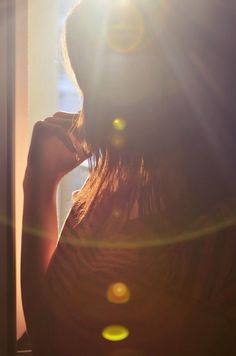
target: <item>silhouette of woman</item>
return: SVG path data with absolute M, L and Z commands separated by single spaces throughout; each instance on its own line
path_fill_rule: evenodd
M 35 356 L 99 355 L 104 356 L 235 355 L 236 315 L 236 244 L 235 235 L 236 209 L 235 162 L 236 144 L 235 137 L 236 47 L 233 35 L 236 29 L 236 9 L 233 1 L 205 0 L 194 1 L 120 0 L 84 0 L 72 9 L 66 21 L 64 38 L 66 62 L 80 87 L 84 99 L 82 112 L 73 114 L 59 112 L 35 125 L 33 132 L 24 182 L 24 212 L 22 252 L 22 281 L 23 301 L 27 327 Z M 55 196 L 58 183 L 62 177 L 86 159 L 90 161 L 90 175 L 81 191 L 73 194 L 73 205 L 58 240 Z

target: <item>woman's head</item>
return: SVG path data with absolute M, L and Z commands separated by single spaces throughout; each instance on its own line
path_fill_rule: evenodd
M 149 4 L 153 9 L 147 7 L 148 2 L 125 0 L 115 0 L 111 1 L 103 0 L 94 1 L 90 0 L 84 0 L 78 6 L 74 8 L 67 20 L 66 33 L 66 43 L 70 62 L 77 80 L 84 94 L 84 106 L 85 118 L 88 134 L 93 140 L 102 143 L 112 140 L 113 128 L 113 119 L 122 118 L 126 123 L 126 144 L 136 140 L 136 135 L 140 141 L 145 135 L 144 128 L 153 130 L 157 125 L 157 116 L 161 116 L 159 112 L 169 111 L 170 106 L 166 104 L 169 93 L 174 91 L 175 80 L 164 53 L 161 49 L 160 38 L 163 27 L 153 15 L 155 1 Z M 158 11 L 162 12 L 163 8 L 155 6 L 159 20 L 163 22 Z
M 99 146 L 107 146 L 112 149 L 112 139 L 117 136 L 123 136 L 123 145 L 135 149 L 157 151 L 163 146 L 170 145 L 170 141 L 176 144 L 182 139 L 183 131 L 194 130 L 208 124 L 209 116 L 214 115 L 216 121 L 220 111 L 229 109 L 222 107 L 228 104 L 225 90 L 230 89 L 227 69 L 229 60 L 227 52 L 231 50 L 231 61 L 233 52 L 228 36 L 232 35 L 229 23 L 231 19 L 230 10 L 227 5 L 215 0 L 195 1 L 159 0 L 84 0 L 72 10 L 67 20 L 65 36 L 69 60 L 76 78 L 84 95 L 84 111 L 86 132 L 91 142 Z M 117 118 L 121 118 L 126 122 L 125 132 L 115 132 L 112 121 Z
M 234 169 L 235 144 L 234 139 L 236 104 L 234 98 L 236 90 L 236 48 L 233 36 L 236 29 L 234 1 L 203 0 L 83 0 L 70 13 L 66 21 L 65 38 L 68 58 L 76 79 L 82 90 L 84 97 L 83 115 L 80 123 L 83 127 L 86 140 L 91 143 L 94 153 L 103 152 L 105 158 L 113 160 L 116 156 L 122 163 L 135 152 L 136 158 L 144 159 L 145 167 L 159 167 L 165 182 L 165 168 L 174 183 L 176 174 L 183 178 L 182 181 L 189 185 L 188 191 L 194 195 L 194 191 L 204 194 L 208 191 L 205 183 L 228 174 L 227 168 Z M 220 184 L 216 182 L 212 195 L 220 188 Z M 145 173 L 150 168 L 144 168 Z
M 228 131 L 235 113 L 234 93 L 236 89 L 236 72 L 234 68 L 236 59 L 236 51 L 232 35 L 236 26 L 232 5 L 214 0 L 184 1 L 170 0 L 84 0 L 72 10 L 67 19 L 65 37 L 69 60 L 77 81 L 84 93 L 84 127 L 87 139 L 96 150 L 108 150 L 110 155 L 131 150 L 146 155 L 190 154 L 196 149 L 197 153 L 205 145 L 206 150 L 218 159 L 219 151 L 223 152 L 225 144 L 224 139 L 228 142 Z M 114 128 L 113 121 L 120 117 L 125 124 L 122 130 Z

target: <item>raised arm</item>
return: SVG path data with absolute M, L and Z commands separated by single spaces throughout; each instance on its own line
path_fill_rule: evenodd
M 53 117 L 37 123 L 34 128 L 29 152 L 27 168 L 25 173 L 24 184 L 24 203 L 21 262 L 21 279 L 23 302 L 27 326 L 31 328 L 32 320 L 36 317 L 40 309 L 40 305 L 43 301 L 44 277 L 52 255 L 56 247 L 58 238 L 56 208 L 56 192 L 58 184 L 61 178 L 88 157 L 84 153 L 79 158 L 67 133 L 71 125 L 73 116 L 71 114 L 59 113 Z

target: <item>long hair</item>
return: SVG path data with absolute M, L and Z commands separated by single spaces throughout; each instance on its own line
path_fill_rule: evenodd
M 90 176 L 81 194 L 75 195 L 75 202 L 79 210 L 78 223 L 90 216 L 89 221 L 96 219 L 98 228 L 114 225 L 114 211 L 120 210 L 119 226 L 133 215 L 137 216 L 152 215 L 158 220 L 167 217 L 174 222 L 191 219 L 209 210 L 212 205 L 235 195 L 235 171 L 234 156 L 236 151 L 234 135 L 236 106 L 233 93 L 236 93 L 236 48 L 233 36 L 235 32 L 235 14 L 233 2 L 222 2 L 215 0 L 185 1 L 129 0 L 83 0 L 72 9 L 66 21 L 65 32 L 65 56 L 83 95 L 83 107 L 75 133 L 91 152 L 94 164 Z

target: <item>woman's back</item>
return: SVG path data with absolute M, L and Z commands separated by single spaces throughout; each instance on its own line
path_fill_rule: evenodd
M 61 239 L 51 261 L 47 274 L 48 301 L 47 310 L 52 327 L 51 337 L 56 339 L 50 345 L 54 351 L 50 355 L 73 355 L 81 353 L 83 355 L 139 355 L 154 356 L 158 354 L 166 356 L 173 354 L 178 355 L 234 355 L 236 348 L 232 346 L 235 333 L 235 314 L 232 303 L 236 296 L 236 253 L 235 228 L 227 225 L 232 223 L 236 206 L 232 201 L 217 207 L 207 216 L 192 224 L 192 230 L 185 231 L 174 240 L 174 235 L 170 236 L 170 240 L 158 238 L 150 230 L 150 224 L 137 219 L 129 222 L 120 235 L 113 240 L 106 235 L 105 239 L 102 231 L 96 232 L 83 237 L 79 234 L 80 226 L 74 228 L 73 209 L 64 227 Z M 124 304 L 111 303 L 107 295 L 108 288 L 115 283 L 124 283 L 131 294 Z M 122 341 L 113 342 L 102 338 L 102 332 L 106 326 L 119 324 L 129 329 L 129 336 Z

